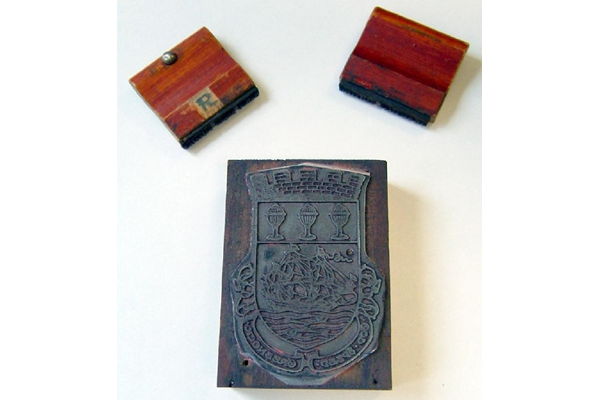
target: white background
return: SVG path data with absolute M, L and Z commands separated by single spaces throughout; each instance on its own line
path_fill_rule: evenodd
M 481 87 L 482 70 L 481 11 L 478 1 L 446 1 L 328 2 L 204 1 L 120 1 L 119 6 L 118 130 L 119 189 L 118 378 L 120 399 L 182 399 L 303 398 L 309 394 L 303 391 L 216 389 L 227 160 L 272 158 L 381 159 L 388 161 L 391 271 L 393 391 L 367 395 L 378 398 L 457 399 L 477 398 L 481 392 Z M 426 128 L 338 91 L 339 76 L 372 10 L 377 5 L 469 42 L 470 48 L 435 123 Z M 251 75 L 260 91 L 259 97 L 187 151 L 183 150 L 126 81 L 135 73 L 202 26 L 207 26 L 237 62 Z M 330 399 L 363 399 L 365 392 L 327 392 Z

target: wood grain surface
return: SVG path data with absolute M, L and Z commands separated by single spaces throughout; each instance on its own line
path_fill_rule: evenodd
M 182 145 L 189 144 L 188 136 L 227 109 L 255 87 L 254 83 L 247 73 L 233 60 L 207 28 L 204 27 L 170 50 L 177 55 L 177 61 L 170 65 L 165 65 L 160 58 L 155 61 L 130 79 L 130 83 L 148 105 L 165 124 Z
M 367 100 L 385 105 L 402 114 L 405 108 L 393 109 L 394 101 L 419 113 L 419 122 L 427 124 L 434 121 L 469 45 L 464 42 L 413 21 L 380 8 L 375 8 L 371 15 L 361 36 L 341 75 L 341 88 Z M 381 97 L 392 101 L 388 103 L 379 101 Z M 354 85 L 360 89 L 352 93 Z

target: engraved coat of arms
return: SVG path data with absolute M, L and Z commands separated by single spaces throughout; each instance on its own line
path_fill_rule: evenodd
M 322 385 L 376 350 L 383 317 L 384 278 L 365 252 L 365 197 L 370 174 L 309 164 L 302 164 L 248 173 L 246 177 L 252 201 L 253 219 L 251 250 L 237 267 L 229 282 L 233 306 L 235 336 L 241 352 L 282 382 L 292 385 Z

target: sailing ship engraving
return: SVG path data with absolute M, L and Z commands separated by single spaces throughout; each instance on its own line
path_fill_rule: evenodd
M 303 348 L 309 348 L 317 344 L 325 342 L 340 334 L 347 326 L 355 312 L 358 295 L 358 277 L 351 273 L 346 275 L 328 261 L 334 258 L 318 245 L 316 254 L 309 258 L 301 253 L 299 246 L 291 245 L 291 252 L 286 252 L 284 258 L 267 269 L 261 278 L 261 291 L 269 306 L 260 313 L 268 327 L 279 336 Z

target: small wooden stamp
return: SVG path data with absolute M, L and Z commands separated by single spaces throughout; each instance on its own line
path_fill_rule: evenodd
M 229 162 L 227 191 L 218 378 L 218 387 L 357 389 L 391 389 L 390 293 L 388 241 L 387 170 L 385 160 L 237 160 Z
M 380 106 L 424 125 L 434 121 L 469 45 L 465 42 L 454 38 L 423 25 L 377 7 L 372 13 L 360 38 L 341 75 L 339 87 L 343 91 Z
M 206 134 L 216 125 L 222 122 L 246 104 L 258 96 L 259 92 L 251 78 L 229 55 L 208 29 L 203 27 L 130 79 L 130 83 L 176 138 L 183 148 L 187 149 Z

